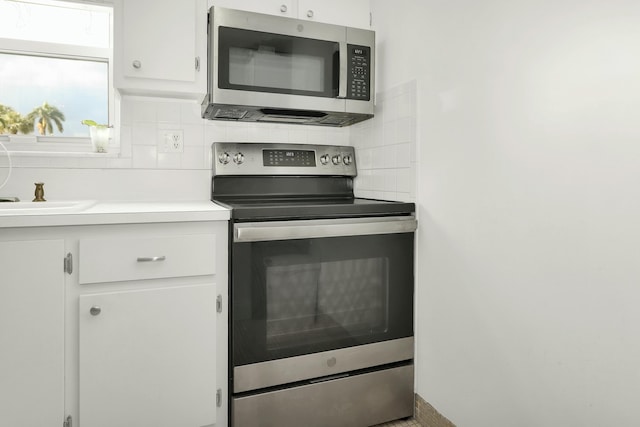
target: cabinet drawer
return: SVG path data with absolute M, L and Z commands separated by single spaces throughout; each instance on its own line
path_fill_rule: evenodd
M 82 239 L 79 243 L 79 284 L 163 278 L 186 276 L 211 275 L 216 273 L 215 254 L 216 238 L 214 234 L 200 234 L 144 238 Z

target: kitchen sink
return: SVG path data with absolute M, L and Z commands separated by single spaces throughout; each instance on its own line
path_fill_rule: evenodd
M 82 200 L 80 201 L 57 201 L 35 202 L 29 202 L 25 201 L 21 202 L 8 202 L 0 203 L 0 216 L 5 215 L 43 214 L 56 213 L 70 213 L 83 211 L 91 207 L 96 204 L 96 200 Z

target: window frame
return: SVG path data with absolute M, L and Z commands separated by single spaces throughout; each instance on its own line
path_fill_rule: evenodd
M 119 122 L 116 112 L 116 95 L 113 76 L 114 38 L 114 8 L 112 3 L 104 2 L 69 0 L 17 0 L 22 2 L 46 5 L 61 4 L 73 7 L 91 9 L 109 13 L 109 46 L 104 48 L 26 40 L 4 38 L 0 37 L 0 53 L 15 54 L 38 57 L 68 59 L 107 63 L 108 69 L 108 112 L 109 124 L 117 129 Z M 108 153 L 93 153 L 90 138 L 87 131 L 87 137 L 46 135 L 47 136 L 33 134 L 25 135 L 21 134 L 15 135 L 0 134 L 0 139 L 12 154 L 29 153 L 47 154 L 52 153 L 57 155 L 67 153 L 75 155 L 83 154 L 90 155 L 113 155 L 119 152 L 118 132 L 113 132 L 109 147 Z

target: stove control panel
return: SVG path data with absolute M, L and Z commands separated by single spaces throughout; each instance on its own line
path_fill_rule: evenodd
M 212 147 L 213 175 L 314 175 L 357 176 L 354 148 L 349 146 L 264 143 L 214 143 Z
M 315 167 L 316 163 L 315 152 L 312 150 L 286 149 L 262 149 L 263 159 L 263 166 L 301 167 Z

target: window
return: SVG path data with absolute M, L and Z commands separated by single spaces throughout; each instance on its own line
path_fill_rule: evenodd
M 80 122 L 85 119 L 112 124 L 114 116 L 113 87 L 111 75 L 112 51 L 112 7 L 86 3 L 51 0 L 0 0 L 0 140 L 9 140 L 8 148 L 13 151 L 91 151 L 88 128 Z

